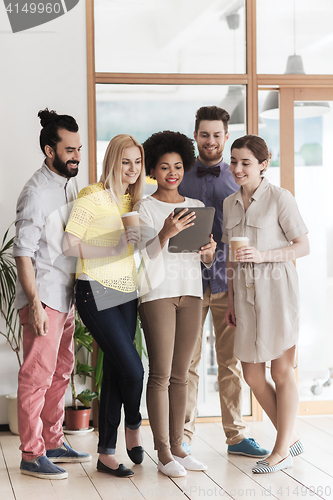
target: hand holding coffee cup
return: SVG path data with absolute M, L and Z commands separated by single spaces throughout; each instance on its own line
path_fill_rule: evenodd
M 237 252 L 240 248 L 249 246 L 249 238 L 247 237 L 232 237 L 230 241 L 229 254 L 230 252 L 230 259 L 229 257 L 230 262 L 239 262 L 239 261 L 236 257 Z
M 138 212 L 134 211 L 126 213 L 125 213 L 121 216 L 124 227 L 128 236 L 133 235 L 135 240 L 138 241 L 141 239 L 140 221 L 139 214 Z

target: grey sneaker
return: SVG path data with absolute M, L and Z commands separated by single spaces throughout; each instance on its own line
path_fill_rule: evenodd
M 46 453 L 47 458 L 53 463 L 78 463 L 87 462 L 92 460 L 92 456 L 90 454 L 76 451 L 69 446 L 64 442 L 60 447 L 53 449 L 47 450 Z
M 31 461 L 21 460 L 20 469 L 22 474 L 28 475 L 39 478 L 44 479 L 64 479 L 68 477 L 68 473 L 63 469 L 58 466 L 54 465 L 45 455 L 43 455 Z

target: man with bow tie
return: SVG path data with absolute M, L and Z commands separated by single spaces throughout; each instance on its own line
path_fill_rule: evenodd
M 228 293 L 226 269 L 227 246 L 221 240 L 222 236 L 223 204 L 224 199 L 239 189 L 233 178 L 228 164 L 224 162 L 222 157 L 225 144 L 229 137 L 228 124 L 230 117 L 227 111 L 216 106 L 206 106 L 198 109 L 196 114 L 194 138 L 197 144 L 199 155 L 192 169 L 186 173 L 178 191 L 182 195 L 201 200 L 205 205 L 215 207 L 215 214 L 212 233 L 217 244 L 215 260 L 210 268 L 202 268 L 203 290 L 204 294 L 203 298 L 202 325 L 201 334 L 194 353 L 189 372 L 188 385 L 188 395 L 184 433 L 184 450 L 189 453 L 195 432 L 195 422 L 197 411 L 197 401 L 199 377 L 197 371 L 201 356 L 203 324 L 210 308 L 215 332 L 215 344 L 218 369 L 218 382 L 223 426 L 229 453 L 261 458 L 268 455 L 269 451 L 262 448 L 251 438 L 246 438 L 247 427 L 242 420 L 242 385 L 241 364 L 233 354 L 235 329 L 226 325 L 225 313 L 228 305 Z

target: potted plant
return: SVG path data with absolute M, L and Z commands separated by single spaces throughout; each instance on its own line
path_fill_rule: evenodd
M 14 307 L 16 277 L 17 277 L 15 261 L 12 255 L 12 250 L 14 237 L 8 239 L 9 227 L 5 233 L 1 244 L 0 253 L 0 314 L 5 323 L 5 332 L 0 330 L 0 334 L 4 336 L 8 342 L 11 348 L 15 352 L 20 368 L 22 364 L 21 352 L 22 336 L 20 321 L 18 312 Z
M 22 340 L 22 329 L 18 312 L 14 307 L 16 276 L 16 268 L 14 259 L 12 256 L 12 249 L 14 237 L 10 238 L 8 236 L 10 228 L 8 228 L 3 237 L 0 250 L 0 314 L 4 323 L 4 328 L 0 330 L 0 334 L 5 337 L 11 348 L 16 355 L 19 366 L 20 368 L 22 364 L 21 350 Z M 8 415 L 10 431 L 18 435 L 17 412 L 17 395 L 14 393 L 6 396 L 8 405 Z
M 94 369 L 89 362 L 93 347 L 92 345 L 93 339 L 90 333 L 81 320 L 76 311 L 75 320 L 74 343 L 74 367 L 71 376 L 72 406 L 65 408 L 65 430 L 73 431 L 82 430 L 87 430 L 89 426 L 90 411 L 91 411 L 90 405 L 93 400 L 98 397 L 97 393 L 89 389 L 85 389 L 79 393 L 77 392 L 76 377 L 82 378 L 84 383 L 87 377 L 94 378 Z

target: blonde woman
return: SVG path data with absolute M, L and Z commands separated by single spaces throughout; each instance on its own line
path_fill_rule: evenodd
M 115 456 L 117 433 L 120 420 L 122 406 L 124 406 L 126 443 L 128 455 L 134 463 L 141 463 L 143 459 L 143 450 L 140 439 L 141 416 L 139 410 L 143 378 L 143 367 L 139 356 L 133 344 L 136 326 L 137 311 L 136 270 L 133 255 L 133 244 L 137 242 L 139 236 L 133 231 L 123 229 L 121 215 L 132 210 L 133 205 L 142 197 L 145 181 L 143 148 L 132 136 L 121 134 L 113 138 L 109 144 L 104 157 L 103 172 L 100 181 L 83 189 L 74 204 L 66 229 L 64 244 L 64 254 L 78 257 L 76 291 L 75 296 L 77 309 L 83 321 L 104 353 L 103 377 L 100 401 L 98 459 L 97 470 L 119 477 L 131 476 L 134 472 L 118 462 Z

